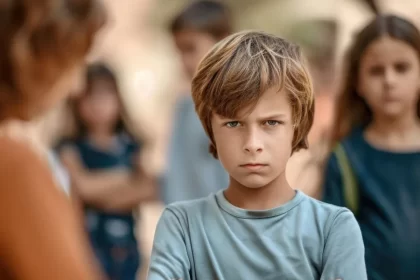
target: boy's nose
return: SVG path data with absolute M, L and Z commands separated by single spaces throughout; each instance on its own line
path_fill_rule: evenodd
M 254 153 L 261 152 L 263 149 L 263 145 L 260 137 L 257 131 L 253 130 L 254 131 L 249 131 L 247 138 L 244 145 L 244 151 L 248 152 L 249 153 Z

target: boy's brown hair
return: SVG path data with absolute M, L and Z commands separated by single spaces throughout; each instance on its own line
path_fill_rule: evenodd
M 194 1 L 177 15 L 172 22 L 170 27 L 172 34 L 188 30 L 192 31 L 196 31 L 209 34 L 210 35 L 217 40 L 222 39 L 232 33 L 232 26 L 230 10 L 223 4 L 217 1 L 202 0 L 200 1 Z
M 289 95 L 293 113 L 293 120 L 295 129 L 292 146 L 292 152 L 308 148 L 307 136 L 312 125 L 314 113 L 314 97 L 311 79 L 299 46 L 273 35 L 255 31 L 246 31 L 231 35 L 218 43 L 206 56 L 202 61 L 192 82 L 192 94 L 196 110 L 207 134 L 211 139 L 210 152 L 217 159 L 217 148 L 214 141 L 211 123 L 213 113 L 229 118 L 235 118 L 240 110 L 250 105 L 255 105 L 263 93 L 271 87 L 278 87 L 279 91 L 284 88 Z

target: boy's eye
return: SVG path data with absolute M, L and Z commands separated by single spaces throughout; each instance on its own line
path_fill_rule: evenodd
M 281 124 L 281 122 L 274 120 L 269 120 L 264 123 L 267 124 L 269 126 L 275 126 Z
M 232 122 L 227 122 L 226 125 L 227 127 L 231 127 L 231 128 L 239 126 L 241 124 L 237 121 L 230 121 Z

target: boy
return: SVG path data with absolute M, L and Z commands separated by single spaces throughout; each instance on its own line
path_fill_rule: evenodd
M 208 147 L 209 141 L 194 110 L 194 105 L 190 95 L 182 98 L 177 106 L 173 131 L 170 142 L 168 166 L 162 186 L 162 200 L 167 204 L 178 201 L 189 200 L 204 197 L 223 188 L 228 182 L 228 176 L 219 162 L 210 156 L 203 147 Z M 209 50 L 220 40 L 231 33 L 231 21 L 228 9 L 220 3 L 212 1 L 194 1 L 181 12 L 173 21 L 171 25 L 171 32 L 182 59 L 186 74 L 191 80 L 200 61 Z
M 212 154 L 220 160 L 231 177 L 227 189 L 199 200 L 178 203 L 168 206 L 163 213 L 156 231 L 148 280 L 171 279 L 229 279 L 285 279 L 360 280 L 367 279 L 364 260 L 364 247 L 359 227 L 352 213 L 348 210 L 317 201 L 290 187 L 285 177 L 285 168 L 291 153 L 307 147 L 307 134 L 312 124 L 314 112 L 314 99 L 310 78 L 298 47 L 280 38 L 259 32 L 243 32 L 228 37 L 213 48 L 201 63 L 192 84 L 192 94 L 197 112 L 210 139 Z

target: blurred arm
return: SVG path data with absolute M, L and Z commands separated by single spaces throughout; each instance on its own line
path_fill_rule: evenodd
M 65 148 L 61 154 L 63 163 L 67 166 L 72 178 L 72 184 L 77 194 L 83 202 L 101 209 L 109 211 L 117 211 L 125 212 L 131 210 L 140 203 L 155 198 L 156 194 L 156 189 L 154 179 L 149 177 L 142 172 L 133 173 L 126 170 L 117 169 L 106 171 L 89 171 L 85 169 L 81 163 L 78 153 L 72 148 Z

